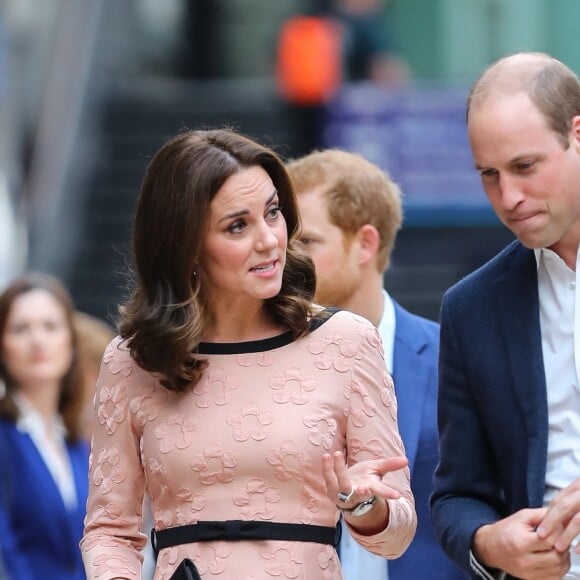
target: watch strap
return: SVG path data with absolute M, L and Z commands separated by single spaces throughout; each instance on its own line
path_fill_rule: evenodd
M 378 498 L 374 495 L 369 498 L 360 502 L 356 505 L 351 508 L 344 508 L 340 506 L 336 506 L 341 513 L 356 516 L 362 515 L 368 512 Z

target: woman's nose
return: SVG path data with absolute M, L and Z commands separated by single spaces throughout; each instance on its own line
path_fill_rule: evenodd
M 261 251 L 270 250 L 277 246 L 277 238 L 271 228 L 266 224 L 264 224 L 260 227 L 258 235 L 256 239 L 256 247 L 257 251 Z

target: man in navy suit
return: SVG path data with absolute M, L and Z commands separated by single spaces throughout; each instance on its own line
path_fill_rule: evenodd
M 402 219 L 400 191 L 385 172 L 357 154 L 331 149 L 312 153 L 287 165 L 296 189 L 302 220 L 301 239 L 312 256 L 316 268 L 317 286 L 315 299 L 319 304 L 336 306 L 362 315 L 376 325 L 383 342 L 386 364 L 394 379 L 398 405 L 398 423 L 411 470 L 411 486 L 415 499 L 418 522 L 415 538 L 403 556 L 388 562 L 367 552 L 355 543 L 345 527 L 340 548 L 344 577 L 348 580 L 453 580 L 467 577 L 443 553 L 436 540 L 430 521 L 428 509 L 428 497 L 432 490 L 432 477 L 438 458 L 436 406 L 438 341 L 438 326 L 433 322 L 409 313 L 390 297 L 383 287 L 383 279 Z
M 431 504 L 433 523 L 444 550 L 466 570 L 481 578 L 521 578 L 533 580 L 580 579 L 580 328 L 580 83 L 576 75 L 560 61 L 540 53 L 520 53 L 503 58 L 491 65 L 475 83 L 468 100 L 468 131 L 473 157 L 485 191 L 498 217 L 518 238 L 484 266 L 448 290 L 442 301 L 438 405 L 441 454 Z

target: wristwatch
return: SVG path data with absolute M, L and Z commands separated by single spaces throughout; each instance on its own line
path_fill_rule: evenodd
M 336 506 L 341 513 L 346 514 L 357 517 L 365 514 L 369 512 L 372 508 L 377 499 L 374 495 L 369 498 L 359 503 L 351 508 L 343 508 L 339 506 Z

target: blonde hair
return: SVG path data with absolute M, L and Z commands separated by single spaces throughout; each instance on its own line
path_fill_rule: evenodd
M 102 320 L 84 312 L 76 311 L 73 320 L 78 339 L 78 357 L 82 372 L 88 366 L 99 367 L 106 347 L 115 335 L 113 328 Z
M 402 194 L 400 188 L 393 182 L 388 173 L 358 154 L 338 149 L 329 149 L 313 152 L 301 158 L 288 162 L 287 168 L 297 194 L 320 187 L 327 202 L 329 220 L 336 226 L 342 230 L 347 240 L 352 238 L 364 224 L 373 225 L 379 233 L 380 241 L 376 267 L 381 271 L 387 270 L 397 234 L 402 225 Z

